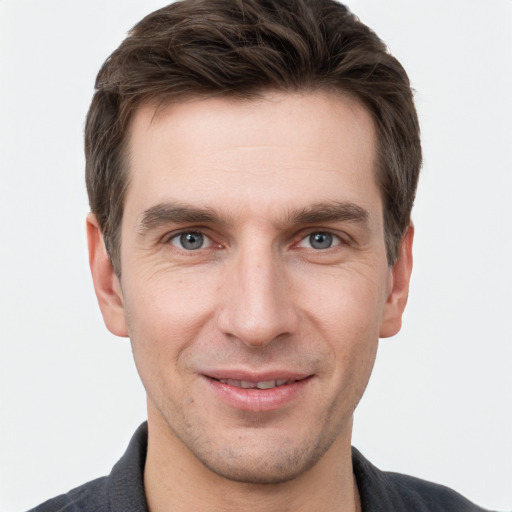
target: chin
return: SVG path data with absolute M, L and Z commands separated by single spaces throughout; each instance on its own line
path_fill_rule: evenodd
M 216 461 L 212 462 L 202 461 L 207 468 L 221 478 L 235 482 L 255 485 L 272 484 L 280 484 L 294 480 L 313 466 L 316 461 L 311 461 L 306 464 L 297 464 L 293 461 L 274 463 L 268 463 L 245 461 L 238 464 L 220 462 Z
M 321 445 L 310 445 L 306 448 L 288 448 L 282 446 L 270 448 L 254 447 L 250 450 L 227 448 L 224 453 L 218 452 L 214 455 L 195 453 L 201 463 L 210 471 L 224 479 L 245 484 L 279 484 L 292 481 L 315 466 L 333 442 L 326 442 Z

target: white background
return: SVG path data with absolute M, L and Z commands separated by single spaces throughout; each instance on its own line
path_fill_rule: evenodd
M 377 466 L 445 483 L 490 509 L 512 509 L 512 77 L 512 0 L 441 0 L 354 0 L 349 6 L 383 38 L 408 71 L 415 89 L 423 133 L 425 163 L 414 215 L 416 227 L 415 266 L 410 301 L 401 335 L 382 342 L 372 381 L 356 415 L 354 443 Z M 106 331 L 97 308 L 87 266 L 84 219 L 88 209 L 83 176 L 82 130 L 96 72 L 130 27 L 144 15 L 165 4 L 156 0 L 0 0 L 0 470 L 0 511 L 20 511 L 93 478 L 108 473 L 123 451 L 134 429 L 145 417 L 144 393 L 134 369 L 128 340 L 115 338 Z

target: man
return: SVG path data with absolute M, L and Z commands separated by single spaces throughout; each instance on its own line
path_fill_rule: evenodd
M 100 70 L 86 126 L 87 187 L 92 211 L 87 220 L 91 270 L 99 304 L 108 329 L 118 336 L 130 337 L 136 364 L 147 393 L 148 422 L 138 430 L 127 451 L 110 476 L 89 483 L 41 505 L 34 510 L 190 511 L 251 510 L 357 511 L 396 510 L 470 511 L 482 510 L 450 489 L 409 477 L 380 472 L 351 447 L 352 415 L 370 377 L 379 338 L 397 334 L 406 303 L 412 264 L 413 229 L 410 218 L 421 161 L 418 123 L 407 75 L 378 38 L 341 5 L 328 0 L 185 0 L 153 13 L 140 22 Z

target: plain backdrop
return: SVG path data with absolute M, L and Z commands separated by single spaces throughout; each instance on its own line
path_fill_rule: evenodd
M 376 466 L 444 483 L 485 507 L 509 511 L 512 507 L 512 0 L 441 0 L 353 0 L 348 6 L 380 35 L 407 69 L 414 87 L 422 126 L 425 162 L 413 217 L 416 226 L 415 263 L 410 299 L 401 334 L 382 341 L 373 377 L 355 417 L 354 443 Z M 82 127 L 98 69 L 138 19 L 166 3 L 154 0 L 0 0 L 0 460 L 0 511 L 20 511 L 93 478 L 108 473 L 123 452 L 135 427 L 145 419 L 145 397 L 133 364 L 128 340 L 115 338 L 105 328 L 96 303 L 87 263 L 84 221 L 88 208 L 83 175 Z

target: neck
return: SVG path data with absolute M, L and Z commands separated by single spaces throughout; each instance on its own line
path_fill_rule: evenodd
M 261 511 L 280 512 L 291 510 L 298 512 L 331 512 L 335 511 L 360 512 L 359 497 L 352 470 L 350 439 L 338 438 L 315 466 L 292 480 L 276 484 L 255 484 L 233 481 L 218 475 L 207 469 L 169 429 L 162 420 L 153 421 L 149 418 L 148 450 L 144 475 L 144 483 L 149 512 L 179 512 L 200 510 L 206 512 L 223 512 L 228 509 L 243 512 Z

